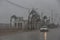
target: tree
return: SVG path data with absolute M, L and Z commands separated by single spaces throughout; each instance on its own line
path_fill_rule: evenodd
M 48 22 L 47 18 L 48 20 L 47 16 L 43 16 L 43 18 L 41 20 L 41 26 L 47 25 L 47 20 Z
M 47 19 L 47 16 L 44 16 L 43 19 Z

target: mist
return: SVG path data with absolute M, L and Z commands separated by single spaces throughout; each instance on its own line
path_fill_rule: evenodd
M 39 13 L 39 15 L 42 11 L 44 14 L 45 15 L 51 16 L 51 10 L 53 10 L 54 15 L 54 19 L 57 12 L 58 16 L 57 14 L 57 19 L 55 20 L 59 21 L 60 9 L 60 5 L 59 4 L 60 0 L 8 0 L 9 1 L 10 1 L 16 4 L 23 6 L 23 7 L 31 9 L 32 8 L 38 8 L 38 10 L 37 10 Z M 28 14 L 29 16 L 28 10 L 14 5 L 7 2 L 7 0 L 2 0 L 0 0 L 0 23 L 9 23 L 10 19 L 10 17 L 14 14 L 17 16 L 21 16 L 19 17 L 23 16 L 25 18 L 23 19 L 28 19 Z

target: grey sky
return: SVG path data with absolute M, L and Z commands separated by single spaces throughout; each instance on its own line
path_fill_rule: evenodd
M 52 8 L 54 11 L 54 15 L 56 13 L 60 14 L 60 9 L 59 0 L 8 0 L 19 5 L 22 5 L 23 7 L 30 8 L 34 7 L 35 8 L 40 8 L 38 10 L 40 14 L 41 11 L 44 11 L 44 14 L 49 15 L 50 15 L 51 11 Z M 28 16 L 28 10 L 18 7 L 7 2 L 7 0 L 0 0 L 0 23 L 9 23 L 9 20 L 10 16 L 14 14 L 18 16 L 23 16 L 26 20 Z M 42 9 L 43 9 L 44 10 L 42 10 Z

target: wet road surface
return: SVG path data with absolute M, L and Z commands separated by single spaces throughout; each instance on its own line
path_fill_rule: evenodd
M 43 34 L 43 33 L 38 30 L 37 31 L 27 32 L 21 32 L 23 33 L 19 32 L 15 34 L 8 35 L 4 36 L 0 36 L 0 40 L 44 40 L 43 37 L 44 39 Z M 50 30 L 47 34 L 47 40 L 60 40 L 60 28 L 56 28 L 58 29 L 50 29 Z

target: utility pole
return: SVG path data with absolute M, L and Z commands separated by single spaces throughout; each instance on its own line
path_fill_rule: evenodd
M 55 15 L 54 22 L 58 21 L 57 20 L 57 18 L 58 14 L 56 13 Z
M 59 25 L 60 23 L 60 16 L 59 18 Z

